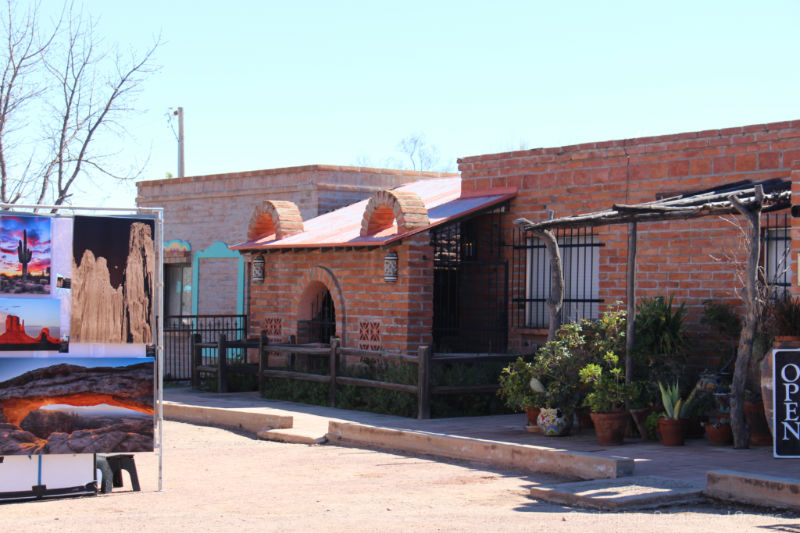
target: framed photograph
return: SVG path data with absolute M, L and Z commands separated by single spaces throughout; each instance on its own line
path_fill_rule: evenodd
M 14 357 L 0 358 L 0 421 L 0 455 L 64 454 L 79 453 L 108 453 L 152 451 L 154 440 L 154 364 L 152 358 L 87 358 L 71 357 Z
M 70 316 L 70 341 L 97 343 L 129 343 L 148 344 L 152 343 L 153 292 L 155 269 L 154 220 L 128 217 L 103 217 L 75 216 L 73 222 L 73 260 L 70 284 L 71 297 Z
M 16 354 L 23 355 L 35 355 L 29 352 L 58 352 L 62 342 L 60 323 L 61 315 L 60 311 L 61 305 L 59 300 L 54 298 L 12 297 L 0 297 L 0 358 Z
M 42 216 L 17 215 L 3 214 L 0 218 L 0 293 L 11 294 L 49 294 L 51 289 L 51 218 Z

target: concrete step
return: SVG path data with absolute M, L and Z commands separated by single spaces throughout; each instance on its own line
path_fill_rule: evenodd
M 505 467 L 582 479 L 608 479 L 633 475 L 634 461 L 628 458 L 610 457 L 592 453 L 567 451 L 530 445 L 508 443 L 404 429 L 394 429 L 330 420 L 327 438 L 331 443 L 362 446 L 421 453 L 434 456 L 480 462 Z
M 262 409 L 225 408 L 189 405 L 182 404 L 165 401 L 163 402 L 164 418 L 197 424 L 222 427 L 248 432 L 254 434 L 266 429 L 280 428 L 284 429 L 293 427 L 293 417 L 286 415 L 281 412 L 266 412 Z
M 323 444 L 327 442 L 327 437 L 323 435 L 321 436 L 316 432 L 309 432 L 308 430 L 300 428 L 280 429 L 269 428 L 258 432 L 257 437 L 262 440 L 274 441 L 287 443 L 313 445 Z
M 789 508 L 795 510 L 800 510 L 800 480 L 726 470 L 708 471 L 705 491 L 705 495 L 716 499 L 763 506 Z M 792 459 L 787 459 L 787 468 L 791 463 Z
M 702 501 L 703 484 L 655 476 L 632 476 L 624 478 L 585 481 L 533 487 L 530 492 L 532 498 L 543 501 L 567 506 L 609 511 L 617 511 L 658 507 Z

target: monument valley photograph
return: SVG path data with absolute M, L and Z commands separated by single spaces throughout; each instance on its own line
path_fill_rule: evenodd
M 152 342 L 153 287 L 154 281 L 155 255 L 153 238 L 154 220 L 123 217 L 99 217 L 75 216 L 73 227 L 73 255 L 72 264 L 70 338 L 76 342 L 133 343 L 148 344 Z
M 50 294 L 51 256 L 51 221 L 50 217 L 31 216 L 3 215 L 0 219 L 0 293 L 13 294 Z
M 152 451 L 154 431 L 154 367 L 152 358 L 107 358 L 61 357 L 40 358 L 8 357 L 0 359 L 0 455 L 87 453 L 110 453 Z
M 0 357 L 10 355 L 4 352 L 58 351 L 62 340 L 60 336 L 60 301 L 56 299 L 30 297 L 26 298 L 2 297 L 0 301 L 0 353 Z

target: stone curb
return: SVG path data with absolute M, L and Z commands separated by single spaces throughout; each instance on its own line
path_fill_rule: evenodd
M 722 500 L 771 507 L 785 507 L 800 511 L 800 481 L 796 479 L 782 478 L 770 476 L 750 474 L 728 470 L 708 471 L 706 486 L 703 494 L 709 497 Z
M 317 445 L 327 443 L 327 437 L 314 437 L 304 431 L 296 429 L 276 429 L 270 428 L 258 432 L 257 437 L 261 440 L 273 441 L 296 444 Z
M 456 459 L 474 461 L 529 471 L 585 479 L 607 479 L 633 475 L 634 460 L 626 458 L 612 458 L 590 453 L 560 451 L 533 446 L 502 443 L 494 441 L 434 434 L 408 430 L 390 429 L 344 422 L 330 421 L 327 437 L 330 442 L 337 444 L 352 444 L 394 450 L 400 450 Z
M 246 431 L 255 435 L 264 430 L 274 428 L 287 429 L 293 427 L 293 416 L 288 416 L 268 413 L 247 411 L 239 409 L 229 409 L 188 405 L 164 401 L 163 405 L 164 417 L 168 419 L 203 425 L 216 426 Z
M 538 500 L 561 505 L 607 511 L 616 511 L 651 508 L 702 501 L 702 485 L 658 476 L 633 476 L 609 480 L 597 480 L 559 484 L 548 486 L 535 486 L 530 489 L 531 497 Z

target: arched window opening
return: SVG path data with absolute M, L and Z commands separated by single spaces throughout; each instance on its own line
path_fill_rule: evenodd
M 300 304 L 300 316 L 298 322 L 298 343 L 330 343 L 330 338 L 336 335 L 336 322 L 334 302 L 328 289 L 322 283 L 314 282 L 306 289 Z

